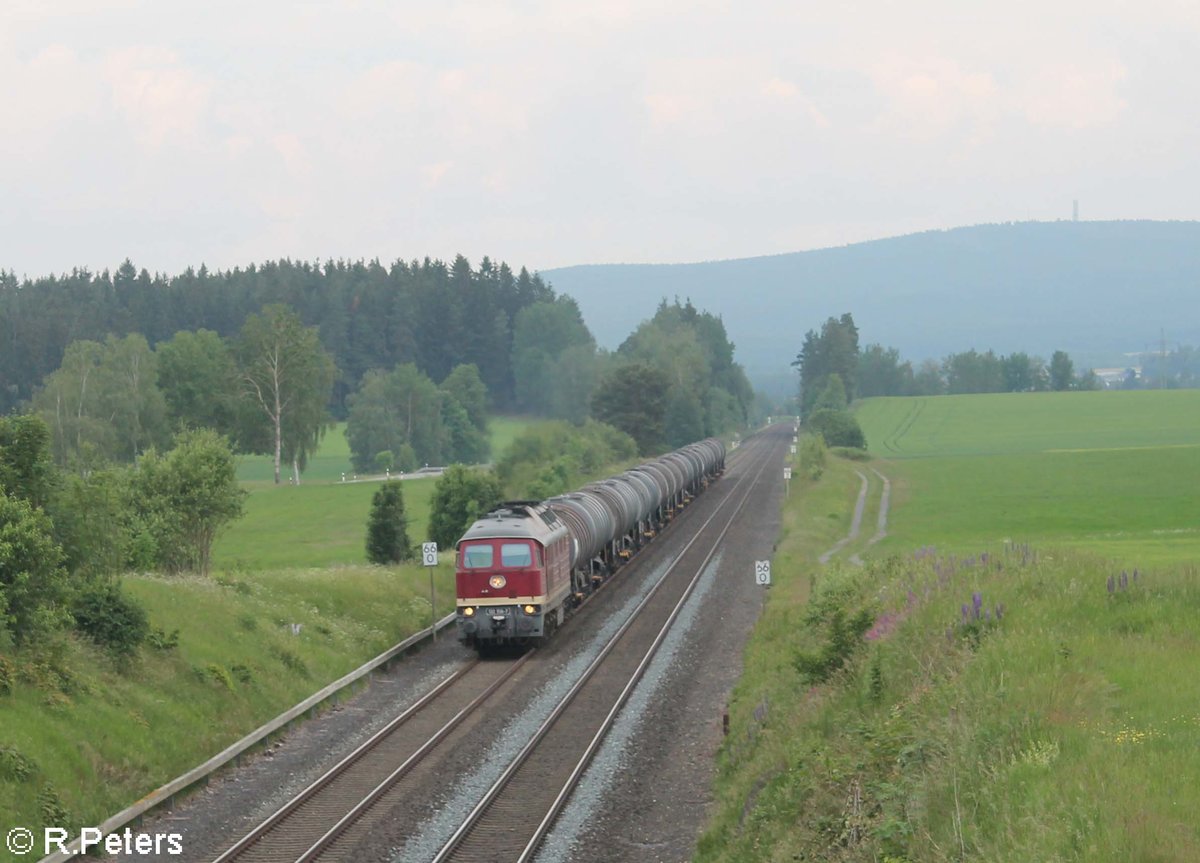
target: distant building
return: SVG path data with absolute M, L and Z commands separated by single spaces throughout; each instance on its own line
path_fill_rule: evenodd
M 1103 384 L 1104 388 L 1120 389 L 1125 383 L 1131 371 L 1135 380 L 1140 382 L 1142 378 L 1142 370 L 1140 366 L 1133 366 L 1129 367 L 1107 368 L 1096 368 L 1091 370 Z

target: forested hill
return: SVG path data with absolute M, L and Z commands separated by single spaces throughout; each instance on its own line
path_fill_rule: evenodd
M 841 247 L 765 257 L 675 265 L 587 265 L 541 271 L 554 288 L 574 296 L 599 343 L 612 348 L 628 333 L 629 321 L 646 317 L 662 297 L 689 297 L 697 305 L 721 316 L 742 364 L 757 383 L 783 379 L 807 329 L 817 322 L 849 311 L 868 340 L 895 347 L 910 359 L 938 358 L 970 347 L 1048 355 L 1061 348 L 1086 365 L 1117 363 L 1122 353 L 1156 349 L 1162 332 L 1170 344 L 1200 344 L 1200 222 L 1123 221 L 1032 223 L 989 225 L 923 233 Z

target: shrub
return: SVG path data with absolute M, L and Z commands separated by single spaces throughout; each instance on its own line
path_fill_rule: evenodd
M 36 771 L 36 765 L 28 758 L 11 746 L 0 746 L 0 778 L 14 782 L 23 782 L 32 777 Z
M 800 443 L 799 452 L 799 462 L 801 470 L 812 480 L 817 480 L 822 476 L 826 463 L 826 446 L 823 438 L 819 435 L 805 435 Z
M 103 580 L 86 585 L 76 594 L 73 611 L 77 629 L 97 643 L 120 655 L 127 656 L 133 654 L 150 633 L 146 612 L 135 600 L 124 594 L 116 580 Z
M 821 435 L 828 446 L 852 447 L 859 449 L 866 449 L 865 437 L 856 419 L 848 411 L 824 409 L 813 412 L 806 420 L 806 424 L 813 432 Z
M 828 639 L 818 652 L 799 652 L 794 661 L 795 666 L 803 678 L 810 683 L 820 683 L 825 681 L 844 666 L 862 642 L 862 637 L 871 626 L 874 617 L 870 609 L 861 609 L 848 619 L 845 611 L 840 607 L 832 612 L 828 621 Z
M 166 652 L 173 650 L 178 647 L 180 631 L 177 628 L 168 633 L 160 627 L 154 627 L 149 632 L 146 640 L 149 645 L 156 650 Z
M 0 654 L 0 695 L 6 695 L 11 693 L 13 684 L 16 676 L 16 671 L 11 661 Z

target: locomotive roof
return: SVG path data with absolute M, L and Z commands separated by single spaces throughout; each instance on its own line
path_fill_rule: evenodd
M 544 544 L 552 539 L 556 533 L 566 529 L 555 515 L 538 502 L 521 501 L 505 504 L 473 523 L 462 536 L 460 542 L 492 538 L 524 538 L 536 540 Z

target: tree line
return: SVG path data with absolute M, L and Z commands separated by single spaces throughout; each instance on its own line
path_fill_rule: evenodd
M 179 275 L 152 274 L 126 260 L 114 272 L 76 269 L 68 274 L 19 279 L 12 272 L 0 272 L 0 415 L 29 399 L 45 377 L 59 367 L 70 343 L 140 334 L 152 348 L 180 331 L 210 330 L 223 339 L 236 336 L 249 316 L 274 303 L 290 307 L 305 326 L 314 327 L 336 370 L 329 406 L 334 417 L 345 418 L 347 398 L 368 370 L 412 363 L 433 379 L 441 381 L 459 364 L 475 364 L 496 406 L 514 408 L 517 383 L 513 368 L 514 329 L 519 311 L 537 302 L 554 302 L 555 293 L 538 275 L 484 258 L 475 270 L 461 254 L 448 264 L 439 260 L 396 261 L 386 266 L 376 260 L 312 262 L 281 260 L 224 271 L 189 268 Z
M 948 355 L 940 361 L 927 360 L 914 367 L 911 361 L 902 359 L 897 349 L 875 344 L 860 347 L 858 330 L 850 313 L 826 320 L 820 330 L 808 330 L 793 365 L 799 373 L 799 402 L 801 415 L 865 397 L 1049 391 L 1101 388 L 1099 380 L 1090 369 L 1078 374 L 1067 352 L 1055 351 L 1049 361 L 1020 351 L 1000 356 L 990 349 L 982 352 L 972 349 Z
M 52 429 L 53 453 L 59 465 L 131 461 L 149 446 L 162 446 L 180 428 L 212 428 L 230 439 L 239 452 L 272 454 L 278 482 L 285 467 L 298 479 L 331 419 L 346 419 L 355 469 L 362 472 L 487 459 L 486 415 L 494 410 L 523 412 L 577 423 L 596 417 L 634 434 L 644 454 L 745 424 L 756 400 L 719 318 L 678 301 L 666 302 L 612 354 L 598 348 L 572 297 L 557 294 L 537 276 L 484 259 L 477 271 L 460 255 L 449 266 L 439 261 L 306 264 L 281 261 L 224 272 L 192 271 L 170 278 L 136 270 L 128 260 L 112 274 L 75 270 L 68 276 L 19 281 L 0 272 L 0 330 L 10 336 L 0 347 L 6 385 L 0 395 L 0 410 L 21 403 L 41 415 Z

